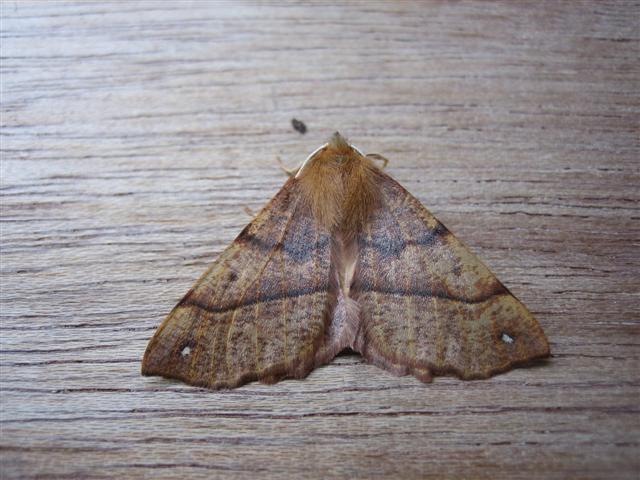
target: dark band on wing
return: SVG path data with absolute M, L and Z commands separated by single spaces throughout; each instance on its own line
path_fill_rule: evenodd
M 450 231 L 439 222 L 435 229 L 417 232 L 413 238 L 408 239 L 389 236 L 378 236 L 374 238 L 363 235 L 359 241 L 361 249 L 371 248 L 384 257 L 397 257 L 409 246 L 414 246 L 429 247 L 434 245 L 437 241 L 442 240 L 450 234 Z
M 193 306 L 211 313 L 223 313 L 235 310 L 241 308 L 269 302 L 300 297 L 314 294 L 327 292 L 328 288 L 328 285 L 303 288 L 295 290 L 291 290 L 286 292 L 278 292 L 266 293 L 258 297 L 245 298 L 238 302 L 228 303 L 217 306 L 212 306 L 200 301 L 197 296 L 189 295 L 182 300 L 178 305 L 182 307 L 189 307 Z
M 420 289 L 410 290 L 395 288 L 382 288 L 374 286 L 368 282 L 353 288 L 361 293 L 365 293 L 369 292 L 389 295 L 431 298 L 436 298 L 466 304 L 477 304 L 485 302 L 497 296 L 504 295 L 510 295 L 510 292 L 500 283 L 496 284 L 494 288 L 481 296 L 473 298 L 469 298 L 453 295 L 443 290 Z
M 248 232 L 248 231 L 244 231 L 237 237 L 236 242 L 254 247 L 265 252 L 274 252 L 283 251 L 287 258 L 299 262 L 309 261 L 308 260 L 317 256 L 318 249 L 323 250 L 329 247 L 330 239 L 329 235 L 322 235 L 317 242 L 310 242 L 296 241 L 284 242 L 280 241 L 276 238 L 262 238 Z

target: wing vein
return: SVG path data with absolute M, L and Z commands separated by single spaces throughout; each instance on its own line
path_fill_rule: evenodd
M 298 206 L 298 197 L 287 219 L 286 223 L 279 240 L 270 251 L 257 273 L 254 277 L 252 282 L 248 283 L 241 293 L 239 304 L 243 301 L 250 287 L 254 285 L 262 276 L 267 266 L 272 259 L 274 253 L 278 248 L 278 243 L 281 243 L 284 238 L 285 237 Z M 225 352 L 228 366 L 229 364 L 229 355 L 228 355 L 231 336 L 231 333 L 239 308 L 234 309 L 226 332 L 225 348 Z M 259 292 L 260 294 L 260 285 L 258 285 Z

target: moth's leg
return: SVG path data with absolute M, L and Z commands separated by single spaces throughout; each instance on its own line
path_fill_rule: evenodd
M 276 163 L 277 161 L 279 167 L 288 177 L 292 177 L 295 176 L 299 169 L 299 167 L 297 167 L 290 169 L 285 166 L 283 162 L 279 156 L 276 156 Z

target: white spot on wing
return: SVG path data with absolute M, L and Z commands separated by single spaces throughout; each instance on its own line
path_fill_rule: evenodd
M 188 356 L 191 352 L 191 348 L 188 346 L 185 346 L 181 352 L 182 357 L 184 357 Z
M 505 333 L 503 333 L 501 337 L 501 339 L 504 343 L 511 344 L 514 342 L 514 338 Z

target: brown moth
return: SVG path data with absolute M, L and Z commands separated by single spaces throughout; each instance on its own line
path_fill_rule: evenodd
M 346 347 L 360 353 L 366 361 L 398 375 L 412 374 L 423 382 L 430 382 L 433 375 L 451 374 L 465 380 L 485 378 L 529 361 L 551 355 L 548 342 L 538 322 L 481 261 L 448 231 L 418 200 L 336 132 L 328 142 L 311 155 L 266 206 L 217 259 L 165 319 L 149 343 L 142 364 L 142 373 L 178 379 L 193 385 L 215 389 L 236 387 L 256 379 L 269 384 L 284 378 L 304 378 L 317 366 L 328 363 Z

